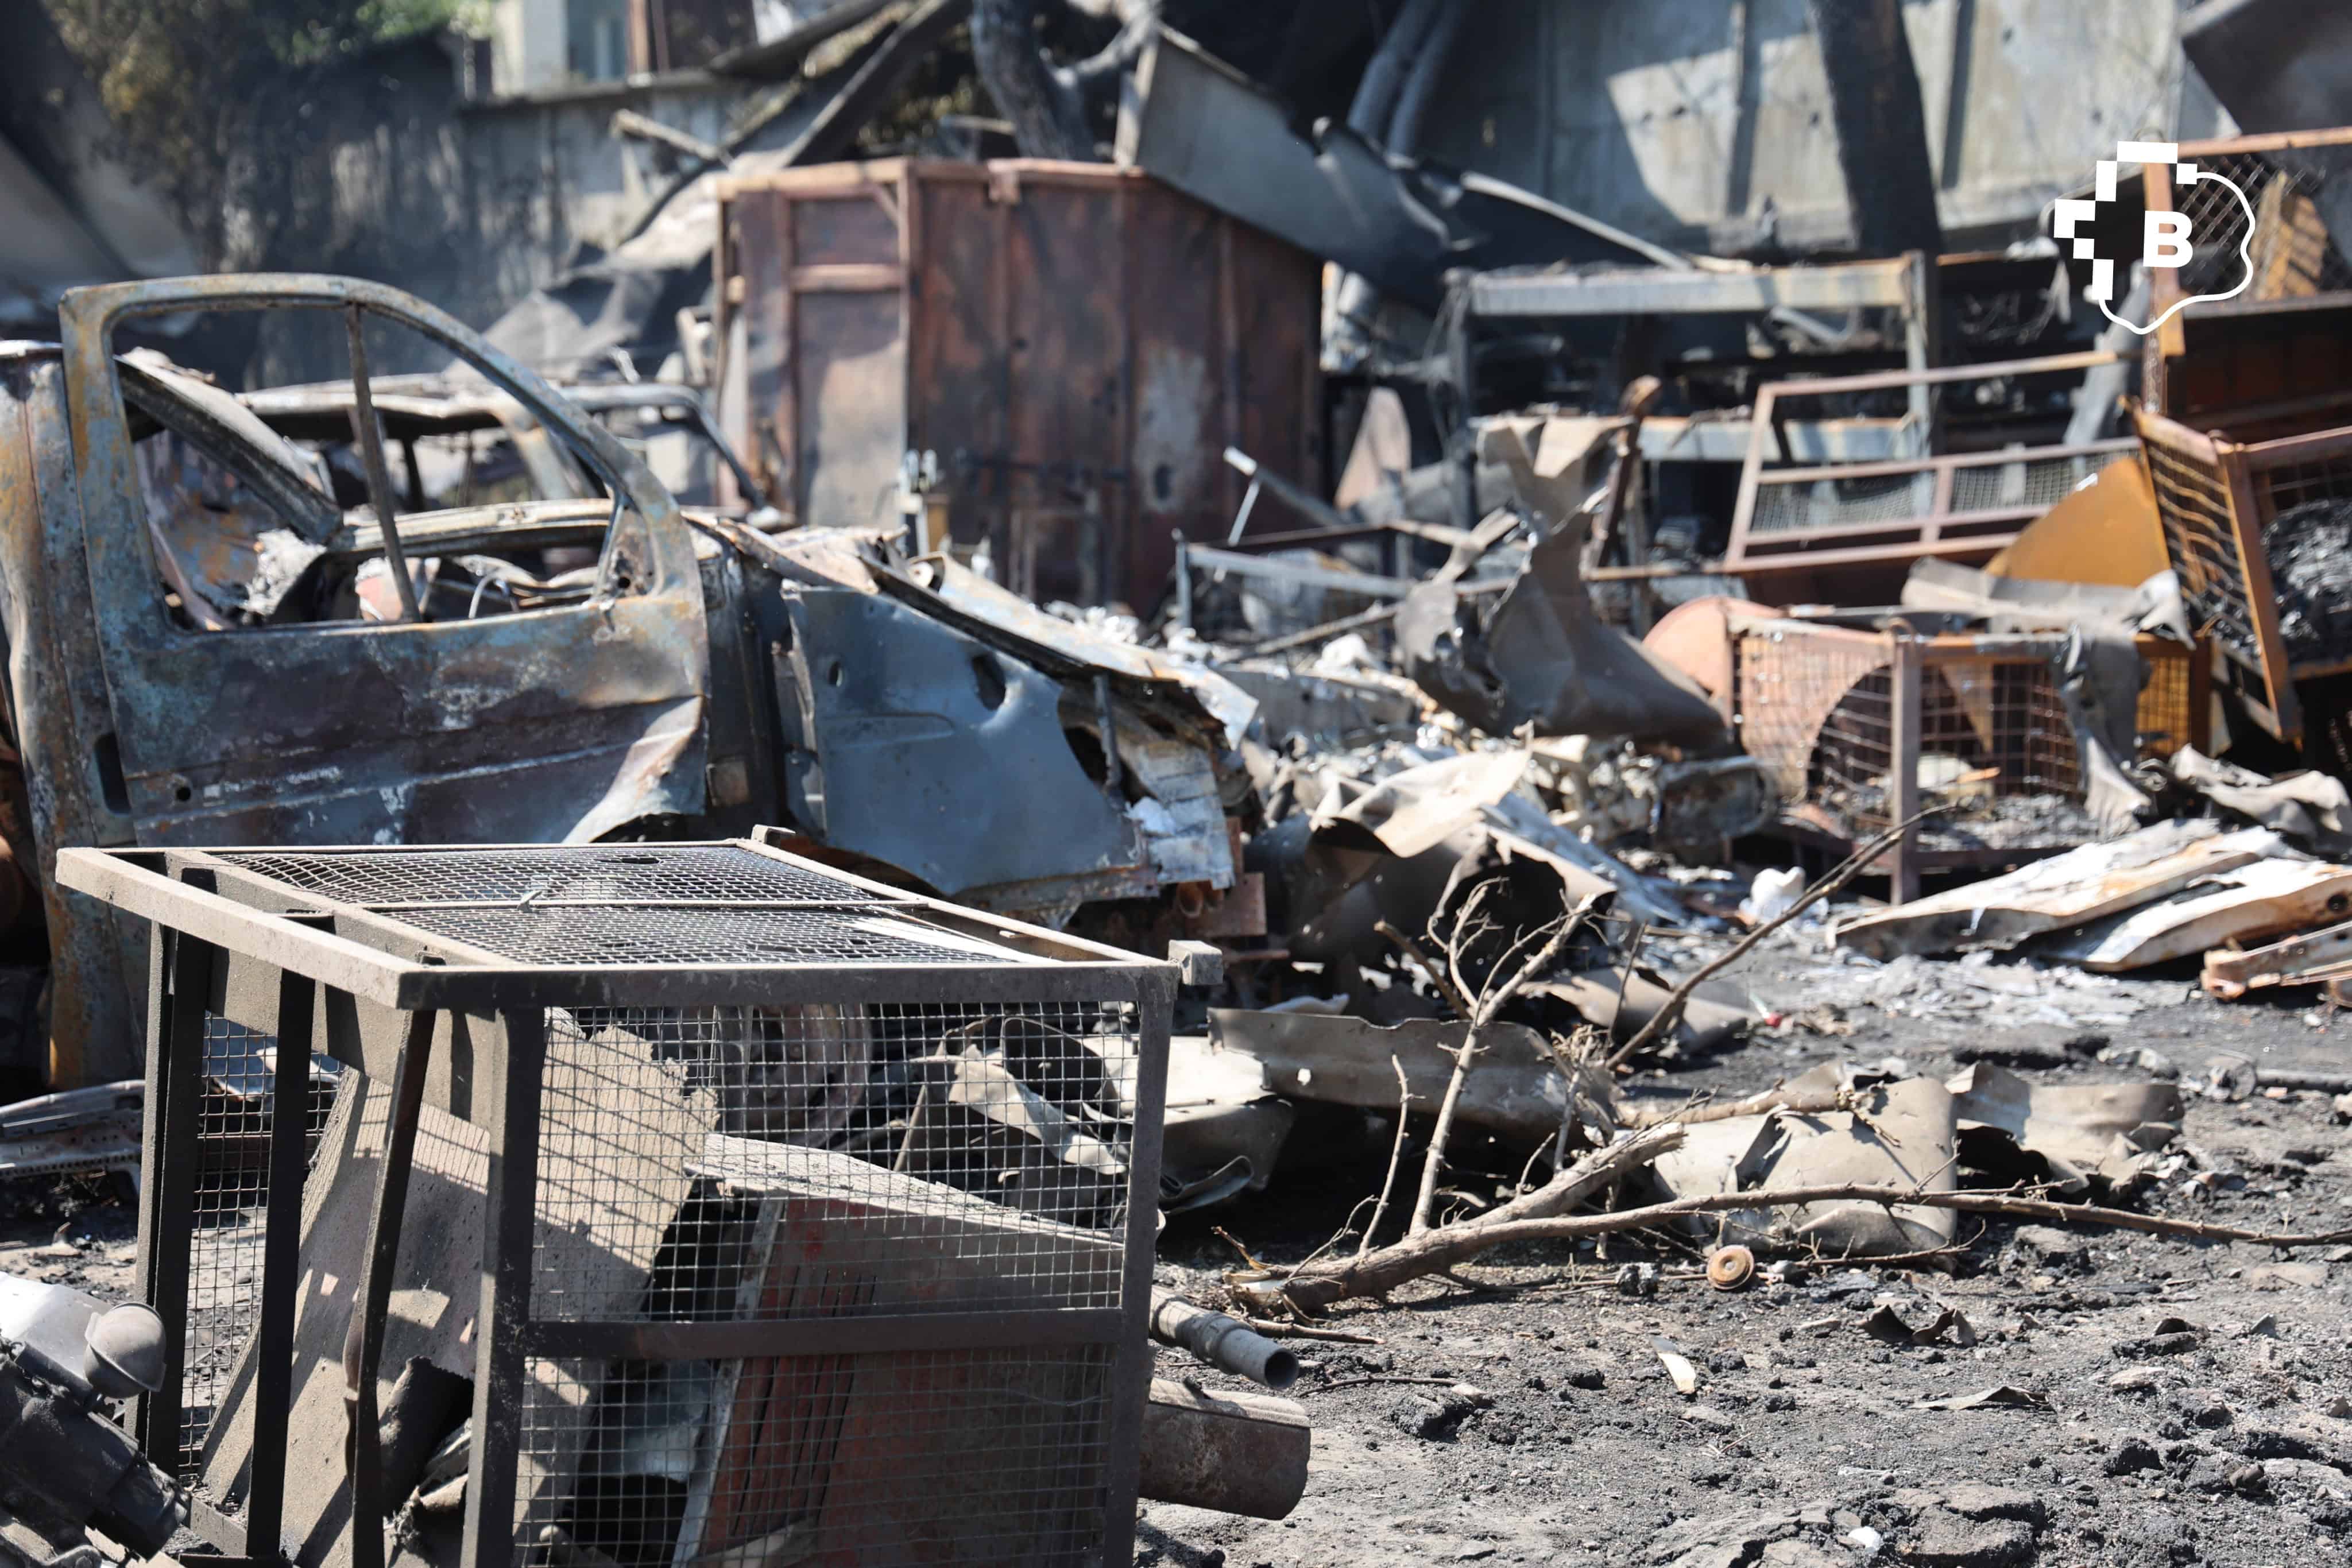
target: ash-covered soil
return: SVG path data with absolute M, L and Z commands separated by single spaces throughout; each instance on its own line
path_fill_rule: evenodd
M 1293 1391 L 1317 1425 L 1307 1499 L 1279 1523 L 1146 1504 L 1137 1563 L 1333 1568 L 1408 1562 L 1802 1568 L 1807 1564 L 2339 1565 L 2352 1560 L 2352 1247 L 2275 1250 L 2080 1228 L 2057 1233 L 1962 1217 L 1963 1254 L 1939 1267 L 1814 1263 L 1801 1279 L 1722 1294 L 1702 1278 L 1696 1246 L 1649 1237 L 1515 1248 L 1374 1304 L 1338 1307 L 1327 1325 L 1377 1336 L 1377 1346 L 1297 1343 L 1310 1368 Z M 1678 1104 L 1696 1091 L 1750 1092 L 1822 1060 L 1895 1058 L 1938 1076 L 1988 1058 L 2041 1082 L 2109 1082 L 2144 1076 L 2141 1065 L 2100 1061 L 2080 1018 L 2102 1013 L 2097 1033 L 2196 1082 L 2222 1056 L 2273 1068 L 2352 1071 L 2352 1015 L 2328 1021 L 2302 996 L 2284 1003 L 2220 1004 L 2195 996 L 2189 969 L 2110 991 L 2002 964 L 1966 986 L 1951 964 L 1914 964 L 1927 977 L 1894 987 L 1893 1007 L 1845 1006 L 1851 1036 L 1797 1031 L 1628 1085 L 1636 1099 Z M 2176 1175 L 2130 1201 L 2148 1211 L 2242 1226 L 2317 1232 L 2352 1226 L 2352 1139 L 2324 1092 L 2233 1102 L 2191 1096 Z M 1247 1206 L 1171 1224 L 1161 1244 L 1161 1281 L 1208 1295 L 1236 1256 L 1214 1224 L 1270 1264 L 1296 1260 L 1325 1242 L 1379 1179 L 1387 1132 L 1303 1121 L 1276 1188 Z M 1823 986 L 1820 953 L 1781 946 L 1734 977 L 1734 988 L 1799 1013 Z M 1916 1328 L 1956 1309 L 1977 1343 L 1894 1347 L 1864 1327 L 1882 1305 Z M 1664 1336 L 1698 1368 L 1696 1395 L 1679 1395 L 1656 1354 Z M 1654 1295 L 1624 1295 L 1613 1277 L 1629 1260 L 1659 1266 Z M 1949 1410 L 1924 1404 L 2006 1386 L 2031 1402 Z M 1161 1373 L 1241 1386 L 1165 1350 Z
M 0 1184 L 0 1270 L 25 1278 L 68 1286 L 105 1300 L 132 1299 L 137 1293 L 137 1215 L 132 1188 L 128 1177 L 90 1176 L 51 1181 Z

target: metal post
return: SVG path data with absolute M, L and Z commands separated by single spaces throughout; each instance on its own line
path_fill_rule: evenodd
M 158 926 L 151 937 L 149 1061 L 142 1161 L 143 1186 L 139 1261 L 147 1301 L 163 1319 L 165 1353 L 160 1389 L 138 1401 L 135 1432 L 149 1460 L 174 1476 L 181 1475 L 184 1385 L 206 999 L 218 951 L 209 944 Z
M 382 1495 L 381 1433 L 377 1390 L 405 1205 L 437 1014 L 426 1009 L 410 1014 L 393 1080 L 393 1098 L 385 1150 L 378 1175 L 364 1267 L 357 1299 L 359 1317 L 353 1325 L 359 1335 L 355 1374 L 351 1480 L 352 1540 L 351 1560 L 356 1568 L 384 1568 L 384 1500 Z
M 256 1368 L 251 1470 L 246 1515 L 248 1557 L 277 1562 L 281 1551 L 288 1420 L 291 1402 L 294 1319 L 299 1281 L 302 1190 L 307 1162 L 315 986 L 309 977 L 280 971 L 275 1033 L 278 1043 L 271 1106 L 268 1194 L 260 1308 L 255 1340 Z
M 1150 1328 L 1158 1218 L 1154 1194 L 1158 1193 L 1165 1103 L 1168 1038 L 1178 977 L 1175 965 L 1160 965 L 1142 976 L 1136 1004 L 1139 1028 L 1134 1130 L 1129 1159 L 1121 1312 L 1125 1323 L 1119 1343 L 1127 1347 L 1147 1344 Z M 1144 1407 L 1149 1399 L 1150 1356 L 1128 1355 L 1118 1359 L 1111 1396 L 1111 1461 L 1106 1479 L 1105 1533 L 1101 1559 L 1105 1563 L 1127 1562 L 1132 1555 Z
M 1890 816 L 1894 822 L 1907 822 L 1919 813 L 1919 770 L 1922 721 L 1923 644 L 1920 639 L 1897 632 L 1889 634 L 1892 653 L 1889 778 Z M 1891 852 L 1890 894 L 1893 903 L 1906 903 L 1919 897 L 1916 825 L 1906 829 Z
M 1906 256 L 1904 323 L 1906 369 L 1922 373 L 1935 368 L 1938 353 L 1940 298 L 1935 256 L 1916 250 Z M 1908 415 L 1919 444 L 1915 455 L 1930 455 L 1939 451 L 1937 386 L 1915 381 L 1907 391 Z
M 1188 546 L 1184 533 L 1174 529 L 1177 612 L 1177 624 L 1190 631 L 1193 624 L 1193 611 Z
M 508 1010 L 500 1015 L 503 1049 L 502 1101 L 488 1122 L 493 1140 L 478 1333 L 472 1447 L 467 1492 L 463 1561 L 498 1563 L 511 1558 L 523 1400 L 530 1386 L 526 1337 L 530 1314 L 540 1128 L 546 1044 L 545 1014 L 536 1008 Z
M 347 311 L 350 366 L 353 381 L 354 402 L 352 419 L 368 478 L 371 500 L 381 526 L 383 554 L 394 580 L 404 622 L 418 622 L 422 615 L 397 532 L 397 513 L 388 465 L 383 453 L 383 432 L 373 408 L 364 334 L 364 311 L 354 304 Z

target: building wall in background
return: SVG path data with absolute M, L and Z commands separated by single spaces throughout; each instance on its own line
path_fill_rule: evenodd
M 521 98 L 465 102 L 450 51 L 439 38 L 420 37 L 290 83 L 289 111 L 266 123 L 271 133 L 250 147 L 231 191 L 230 247 L 217 269 L 322 270 L 374 278 L 406 289 L 480 327 L 589 248 L 607 250 L 629 235 L 656 193 L 669 183 L 673 152 L 610 132 L 613 112 L 625 107 L 709 141 L 720 141 L 749 85 L 691 75 L 627 83 L 582 84 Z M 341 326 L 296 314 L 268 319 L 248 376 L 257 382 L 341 377 L 344 374 Z M 387 350 L 385 371 L 433 369 L 445 360 L 417 346 Z
M 492 90 L 501 96 L 535 91 L 563 82 L 567 70 L 568 0 L 496 0 L 492 11 Z
M 1744 249 L 1763 240 L 1769 214 L 1784 245 L 1835 245 L 1849 230 L 1822 69 L 1802 0 L 1612 0 L 1568 6 L 1543 0 L 1489 0 L 1450 57 L 1420 153 L 1510 180 L 1652 239 L 1695 248 Z M 2092 162 L 2123 139 L 2174 133 L 2182 113 L 2184 73 L 2174 0 L 1906 0 L 1904 14 L 1920 80 L 1946 231 L 1957 246 L 2032 222 L 2047 200 L 2090 179 Z

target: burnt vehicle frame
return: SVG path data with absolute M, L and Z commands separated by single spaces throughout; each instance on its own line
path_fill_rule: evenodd
M 1171 883 L 1233 883 L 1223 819 L 1185 827 L 1205 856 L 1171 859 L 1129 811 L 1153 786 L 1136 766 L 1082 756 L 1082 733 L 1209 756 L 1187 765 L 1195 796 L 1234 729 L 1162 672 L 1048 647 L 1001 609 L 974 614 L 919 580 L 922 570 L 846 537 L 775 536 L 719 513 L 683 510 L 645 462 L 594 417 L 442 311 L 380 284 L 304 275 L 259 275 L 114 286 L 68 294 L 60 313 L 62 350 L 27 345 L 0 358 L 0 608 L 7 641 L 11 709 L 27 796 L 13 847 L 44 905 L 51 959 L 48 1060 L 38 1076 L 58 1086 L 130 1075 L 148 988 L 144 930 L 56 886 L 58 846 L 186 848 L 227 842 L 582 842 L 612 836 L 741 835 L 761 821 L 787 821 L 816 843 L 912 873 L 920 889 L 1006 909 L 1066 911 L 1088 899 L 1152 897 Z M 599 561 L 575 599 L 478 618 L 310 622 L 203 630 L 172 611 L 132 450 L 142 420 L 205 447 L 268 497 L 262 477 L 314 514 L 298 527 L 320 536 L 335 515 L 331 498 L 250 448 L 252 409 L 214 388 L 117 361 L 110 340 L 121 322 L 183 310 L 309 308 L 409 328 L 468 362 L 604 486 L 610 499 L 524 502 L 402 516 L 371 405 L 356 422 L 380 520 L 342 517 L 317 543 L 344 565 L 380 557 L 398 582 L 414 559 L 589 545 Z M 1046 755 L 971 748 L 1006 704 L 988 700 L 1005 686 L 1033 688 Z M 810 612 L 856 600 L 862 646 L 850 660 L 809 648 Z M 351 409 L 373 404 L 362 340 Z M 890 677 L 844 688 L 845 663 Z M 935 852 L 909 869 L 908 844 Z

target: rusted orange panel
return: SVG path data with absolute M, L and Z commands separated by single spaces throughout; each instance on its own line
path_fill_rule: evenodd
M 1780 612 L 1740 599 L 1719 595 L 1701 598 L 1673 608 L 1654 624 L 1643 641 L 1645 646 L 1691 678 L 1710 696 L 1721 700 L 1732 687 L 1734 675 L 1733 633 L 1729 623 L 1733 617 L 1759 618 L 1779 615 Z
M 2021 531 L 2015 541 L 1988 563 L 1987 571 L 1994 576 L 2135 588 L 2169 566 L 2153 492 L 2140 458 L 2131 455 L 2110 465 L 2091 486 L 2074 492 Z

